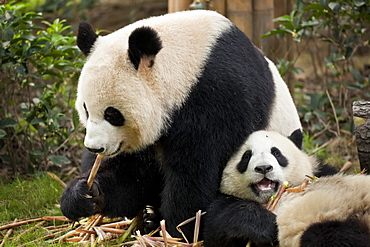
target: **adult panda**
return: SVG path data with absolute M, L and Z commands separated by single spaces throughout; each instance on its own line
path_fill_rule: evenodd
M 86 128 L 85 145 L 88 150 L 82 158 L 82 177 L 71 181 L 61 197 L 61 209 L 68 218 L 75 219 L 98 212 L 111 217 L 120 216 L 132 217 L 146 205 L 158 205 L 161 213 L 166 222 L 166 229 L 174 236 L 180 235 L 175 229 L 178 224 L 194 215 L 199 209 L 204 210 L 215 199 L 218 192 L 223 168 L 232 155 L 250 133 L 262 129 L 271 129 L 287 135 L 301 126 L 295 106 L 287 87 L 273 63 L 264 56 L 237 27 L 224 17 L 212 11 L 199 10 L 174 13 L 138 21 L 105 36 L 97 36 L 88 23 L 80 23 L 76 44 L 87 57 L 79 79 L 76 106 L 81 121 Z M 97 152 L 106 157 L 95 179 L 95 188 L 91 193 L 86 186 L 86 178 Z M 181 229 L 191 238 L 194 228 L 189 224 Z
M 279 247 L 330 247 L 353 246 L 362 247 L 369 246 L 370 240 L 370 194 L 368 190 L 370 183 L 370 177 L 365 175 L 358 175 L 346 176 L 338 173 L 330 166 L 322 165 L 314 158 L 307 155 L 293 144 L 297 131 L 289 137 L 293 142 L 279 133 L 268 131 L 257 131 L 249 136 L 246 142 L 228 163 L 223 173 L 220 191 L 229 196 L 220 196 L 210 207 L 206 214 L 207 228 L 205 234 L 205 240 L 213 246 L 244 246 L 250 241 L 259 246 L 269 246 L 278 239 Z M 276 194 L 279 185 L 286 180 L 292 186 L 297 186 L 301 184 L 306 175 L 314 174 L 327 175 L 313 181 L 300 193 L 284 193 L 273 213 L 267 210 L 262 204 L 267 202 L 271 195 Z M 260 207 L 251 207 L 251 200 Z

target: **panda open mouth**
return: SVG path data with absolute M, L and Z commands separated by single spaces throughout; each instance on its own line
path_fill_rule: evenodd
M 277 191 L 277 190 L 279 186 L 279 182 L 273 181 L 266 178 L 263 178 L 261 181 L 255 184 L 254 185 L 254 189 L 259 192 L 264 192 Z

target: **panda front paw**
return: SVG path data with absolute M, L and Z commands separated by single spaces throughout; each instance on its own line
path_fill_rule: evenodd
M 94 181 L 92 188 L 89 191 L 86 178 L 81 178 L 73 180 L 69 183 L 63 192 L 61 199 L 61 210 L 66 217 L 72 220 L 76 221 L 81 217 L 87 217 L 97 213 L 101 212 L 103 201 L 103 195 L 101 191 L 98 183 Z
M 159 212 L 157 212 L 153 206 L 147 205 L 143 211 L 143 223 L 144 233 L 147 234 L 155 230 L 159 227 L 160 223 L 160 219 Z

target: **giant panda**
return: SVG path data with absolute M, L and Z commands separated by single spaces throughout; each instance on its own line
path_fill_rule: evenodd
M 367 190 L 370 186 L 370 177 L 363 175 L 348 175 L 338 174 L 334 168 L 320 163 L 316 158 L 309 156 L 300 150 L 300 142 L 297 142 L 297 131 L 287 138 L 278 133 L 270 131 L 258 131 L 251 134 L 247 140 L 229 161 L 223 173 L 220 190 L 224 195 L 212 204 L 207 212 L 206 219 L 208 223 L 205 235 L 206 242 L 218 242 L 220 246 L 245 246 L 250 241 L 259 246 L 271 246 L 270 243 L 279 243 L 279 247 L 327 247 L 353 246 L 362 247 L 369 246 L 370 240 L 370 194 Z M 326 175 L 312 181 L 301 193 L 284 193 L 273 213 L 267 210 L 264 205 L 277 190 L 284 181 L 288 181 L 291 187 L 301 185 L 306 176 L 317 175 Z M 260 207 L 250 207 L 250 200 Z
M 82 160 L 82 176 L 70 182 L 61 197 L 61 209 L 66 217 L 73 219 L 98 213 L 111 217 L 122 216 L 133 217 L 146 205 L 158 205 L 161 215 L 166 221 L 166 228 L 171 235 L 180 236 L 175 226 L 194 215 L 199 210 L 204 210 L 217 196 L 224 166 L 235 151 L 249 134 L 260 129 L 274 130 L 286 135 L 301 127 L 299 117 L 291 96 L 275 65 L 234 25 L 226 18 L 214 11 L 196 10 L 168 14 L 138 21 L 105 36 L 97 36 L 90 25 L 84 22 L 80 24 L 77 37 L 77 46 L 88 57 L 79 77 L 76 106 L 81 121 L 86 129 L 85 143 L 86 150 Z M 87 189 L 86 180 L 96 154 L 106 156 L 96 177 L 92 192 Z M 192 238 L 193 226 L 189 224 L 181 228 L 187 236 Z

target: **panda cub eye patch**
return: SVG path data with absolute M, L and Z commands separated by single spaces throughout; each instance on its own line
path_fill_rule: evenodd
M 115 108 L 113 107 L 107 107 L 104 113 L 104 119 L 110 123 L 111 125 L 116 126 L 121 126 L 123 125 L 125 120 L 121 112 Z
M 237 166 L 237 170 L 241 173 L 244 173 L 247 169 L 249 162 L 252 156 L 252 152 L 251 150 L 247 150 L 243 155 L 241 159 L 241 160 Z
M 278 148 L 274 147 L 272 147 L 271 150 L 271 154 L 275 157 L 278 162 L 280 166 L 285 167 L 288 165 L 288 162 L 286 158 L 281 152 Z

